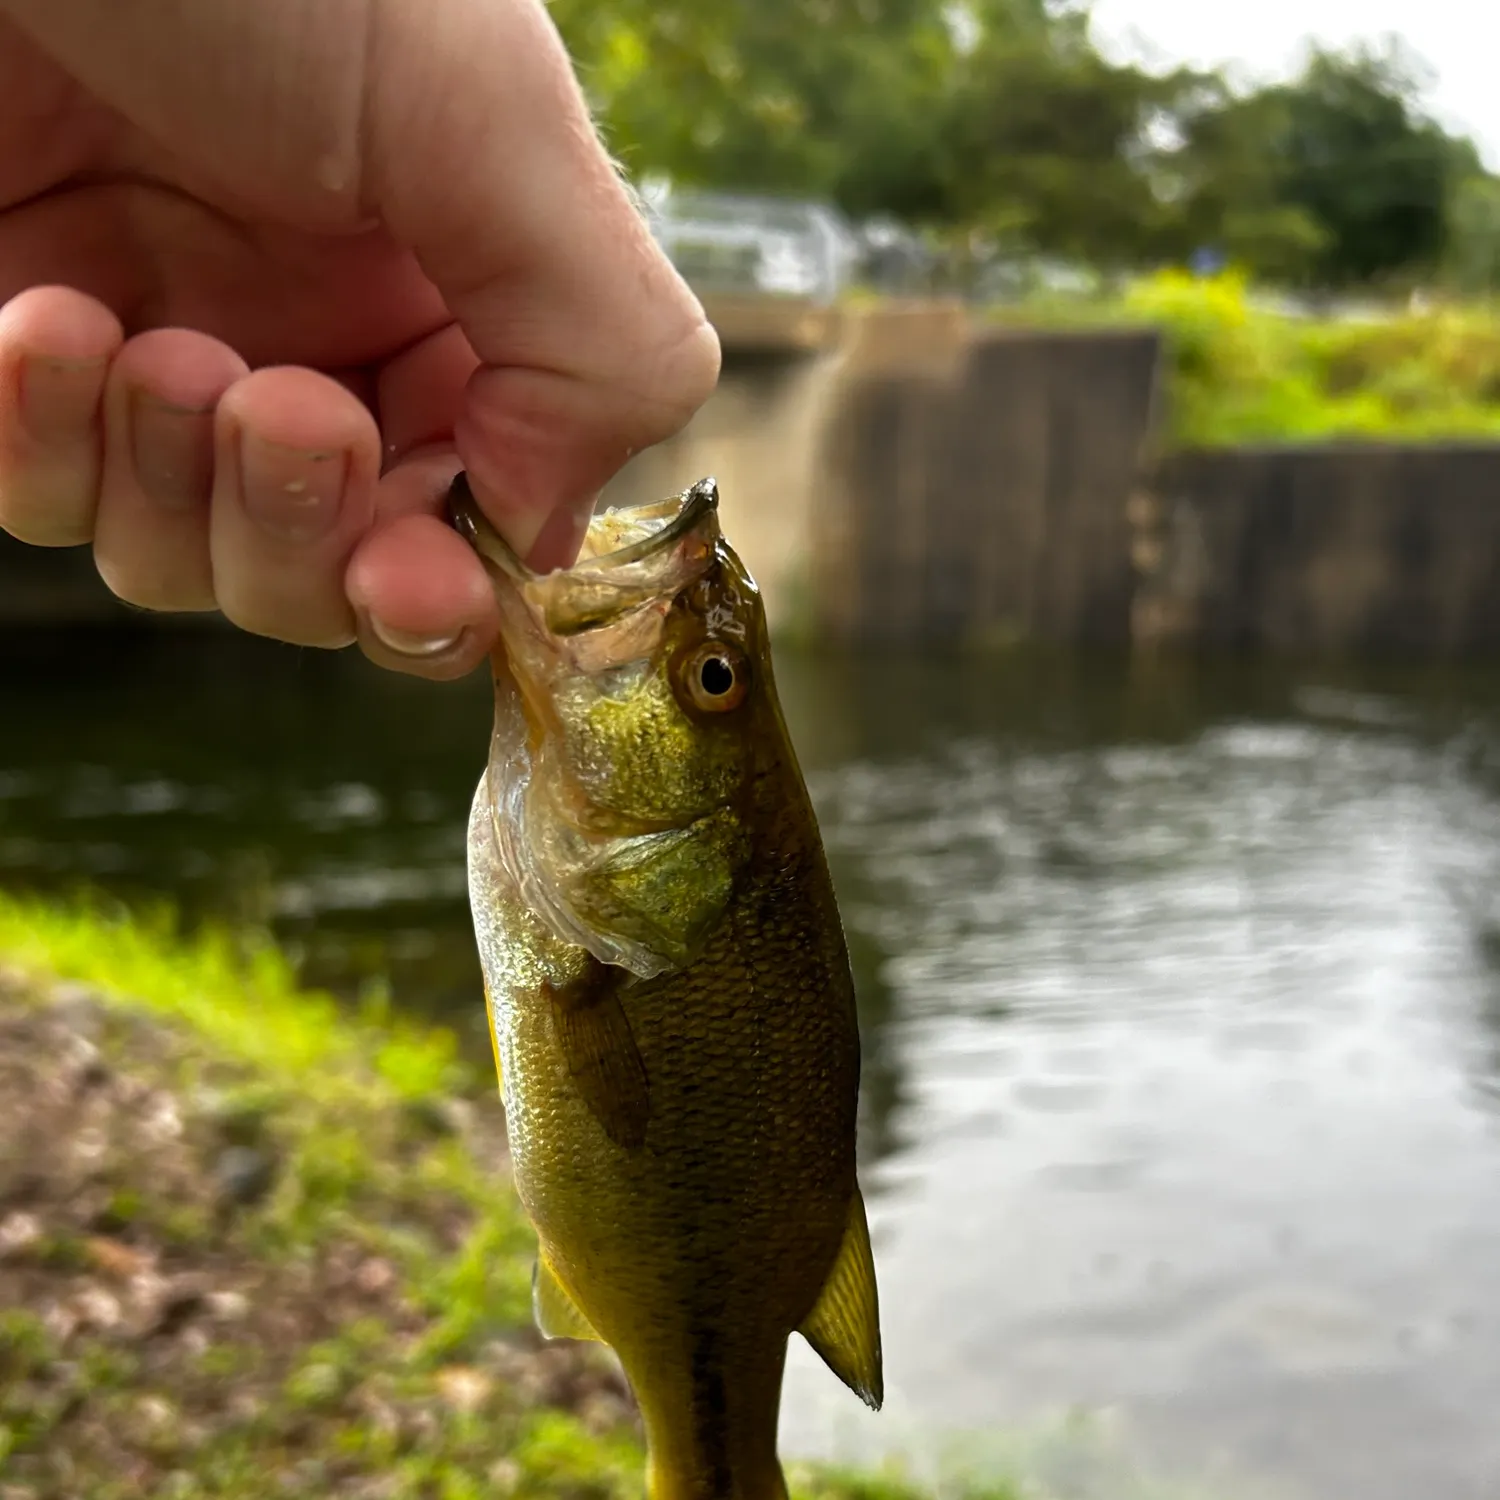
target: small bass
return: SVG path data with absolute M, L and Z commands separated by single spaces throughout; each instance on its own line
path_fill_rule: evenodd
M 539 1236 L 534 1313 L 544 1335 L 601 1340 L 616 1352 L 643 1414 L 652 1500 L 784 1500 L 775 1436 L 787 1340 L 798 1330 L 836 1374 L 875 1409 L 883 1398 L 875 1274 L 854 1156 L 860 1060 L 853 982 L 817 824 L 778 704 L 759 590 L 719 529 L 716 486 L 705 480 L 671 502 L 596 515 L 576 565 L 544 576 L 527 569 L 486 521 L 460 475 L 450 497 L 450 516 L 487 565 L 503 622 L 494 660 L 495 716 L 490 758 L 472 805 L 468 842 L 470 896 L 520 1198 Z

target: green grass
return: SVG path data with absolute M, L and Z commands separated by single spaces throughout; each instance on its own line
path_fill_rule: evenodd
M 81 981 L 122 1024 L 145 1013 L 175 1038 L 170 1065 L 184 1097 L 210 1095 L 222 1139 L 273 1144 L 284 1165 L 272 1194 L 231 1231 L 190 1214 L 171 1237 L 147 1181 L 115 1189 L 107 1213 L 125 1235 L 144 1224 L 191 1262 L 197 1240 L 209 1259 L 231 1255 L 271 1265 L 309 1264 L 329 1244 L 361 1244 L 396 1267 L 401 1300 L 416 1311 L 399 1331 L 384 1313 L 356 1320 L 284 1357 L 251 1337 L 214 1341 L 168 1380 L 156 1355 L 147 1375 L 131 1350 L 102 1341 L 63 1353 L 41 1318 L 28 1308 L 0 1309 L 0 1472 L 11 1458 L 44 1452 L 78 1413 L 119 1432 L 166 1477 L 143 1492 L 133 1476 L 87 1475 L 95 1500 L 144 1494 L 222 1500 L 261 1500 L 274 1472 L 282 1494 L 322 1494 L 352 1474 L 374 1475 L 386 1500 L 478 1500 L 491 1497 L 639 1500 L 644 1459 L 635 1430 L 536 1402 L 523 1385 L 500 1379 L 482 1415 L 451 1408 L 435 1396 L 446 1373 L 483 1363 L 485 1340 L 513 1338 L 528 1321 L 534 1237 L 502 1172 L 477 1160 L 472 1142 L 432 1133 L 417 1105 L 456 1090 L 494 1090 L 459 1063 L 453 1039 L 439 1030 L 397 1022 L 378 1002 L 351 1016 L 326 995 L 301 990 L 287 961 L 269 943 L 214 929 L 182 937 L 166 913 L 135 914 L 99 901 L 65 907 L 0 893 L 0 971 L 22 980 L 23 1004 L 45 1004 L 60 981 Z M 788 1469 L 798 1500 L 919 1500 L 924 1490 L 895 1472 L 861 1474 L 798 1464 Z M 195 1392 L 212 1383 L 265 1395 L 254 1412 L 195 1443 L 182 1436 Z M 65 1237 L 35 1248 L 52 1274 L 73 1275 L 88 1247 Z M 948 1487 L 971 1500 L 1020 1500 L 1023 1492 L 1000 1479 Z M 456 1247 L 430 1232 L 451 1206 L 467 1227 Z M 368 1415 L 382 1403 L 405 1414 L 403 1426 Z
M 0 893 L 0 956 L 20 971 L 96 985 L 122 1002 L 185 1023 L 218 1052 L 288 1087 L 311 1079 L 341 1089 L 351 1086 L 410 1100 L 453 1089 L 466 1081 L 451 1032 L 406 1024 L 391 1016 L 385 994 L 372 988 L 360 1015 L 353 1017 L 329 995 L 299 988 L 289 961 L 267 937 L 209 925 L 184 938 L 170 909 L 139 912 L 96 899 L 63 906 Z

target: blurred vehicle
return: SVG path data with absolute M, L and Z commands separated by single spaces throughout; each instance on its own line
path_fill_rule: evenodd
M 679 191 L 649 184 L 642 193 L 652 231 L 685 279 L 699 292 L 800 298 L 824 305 L 834 302 L 847 286 L 860 255 L 859 241 L 841 216 L 831 207 L 814 202 L 735 194 Z
M 913 231 L 893 218 L 881 217 L 863 222 L 855 231 L 859 252 L 856 275 L 860 284 L 875 291 L 893 295 L 921 295 L 933 291 L 939 268 L 939 259 L 929 244 Z

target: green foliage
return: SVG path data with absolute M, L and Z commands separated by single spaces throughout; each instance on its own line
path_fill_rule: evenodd
M 1421 113 L 1418 68 L 1402 52 L 1316 52 L 1293 81 L 1239 93 L 1217 75 L 1183 68 L 1159 72 L 1106 59 L 1093 44 L 1086 5 L 1033 0 L 551 0 L 551 11 L 575 58 L 607 138 L 632 176 L 665 176 L 679 185 L 827 198 L 854 216 L 891 215 L 924 229 L 967 262 L 976 245 L 1080 259 L 1103 267 L 1138 266 L 1215 249 L 1263 277 L 1332 287 L 1432 272 L 1476 201 L 1456 193 L 1462 178 L 1481 174 L 1472 144 L 1449 136 Z
M 939 140 L 933 112 L 952 66 L 955 47 L 941 8 L 927 0 L 673 0 L 661 5 L 645 0 L 553 0 L 552 13 L 569 44 L 610 143 L 633 174 L 660 173 L 682 184 L 793 192 L 830 197 L 856 213 L 883 209 L 925 218 L 942 214 Z
M 1309 264 L 1313 279 L 1325 285 L 1368 283 L 1395 272 L 1428 271 L 1438 264 L 1446 244 L 1448 206 L 1462 154 L 1460 146 L 1417 112 L 1415 68 L 1400 52 L 1383 56 L 1362 50 L 1346 58 L 1318 51 L 1297 82 L 1276 92 L 1283 107 L 1281 126 L 1263 146 L 1273 163 L 1279 201 L 1303 212 L 1324 231 L 1324 240 Z
M 1447 268 L 1452 283 L 1460 293 L 1471 296 L 1494 296 L 1500 293 L 1500 179 L 1479 172 L 1464 177 L 1456 189 L 1451 210 Z
M 1183 445 L 1210 445 L 1348 437 L 1411 440 L 1500 436 L 1500 320 L 1479 311 L 1439 309 L 1366 322 L 1305 319 L 1255 307 L 1239 274 L 1200 278 L 1165 272 L 1130 286 L 1113 315 L 1160 325 L 1168 338 L 1167 419 L 1172 440 Z
M 1036 298 L 996 314 L 1006 321 L 1045 327 L 1151 326 L 1165 336 L 1164 408 L 1165 438 L 1173 446 L 1220 446 L 1347 439 L 1410 442 L 1500 438 L 1500 312 L 1481 306 L 1442 306 L 1377 316 L 1316 318 L 1284 312 L 1257 295 L 1242 271 L 1207 277 L 1174 270 L 1133 279 L 1112 297 L 1088 300 Z
M 1022 19 L 1006 4 L 976 6 L 980 21 L 974 43 L 954 68 L 941 135 L 944 216 L 952 223 L 985 230 L 1005 241 L 1106 266 L 1135 264 L 1152 255 L 1167 233 L 1176 209 L 1162 198 L 1152 172 L 1159 152 L 1146 138 L 1149 123 L 1169 113 L 1196 75 L 1177 73 L 1161 76 L 1106 61 L 1090 44 L 1085 16 L 1037 11 Z

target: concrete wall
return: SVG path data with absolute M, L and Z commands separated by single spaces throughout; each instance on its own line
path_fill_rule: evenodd
M 1137 494 L 1130 509 L 1140 577 L 1133 624 L 1139 642 L 1324 656 L 1397 655 L 1438 659 L 1500 650 L 1500 445 L 1409 447 L 1347 444 L 1315 447 L 1183 453 L 1167 461 L 1150 487 Z
M 761 584 L 774 627 L 846 643 L 986 643 L 1026 638 L 1123 646 L 1128 642 L 1132 580 L 1126 507 L 1149 429 L 1159 343 L 1154 334 L 979 332 L 958 305 L 933 302 L 847 315 L 833 350 L 803 357 L 727 355 L 719 392 L 681 437 L 636 459 L 604 496 L 615 505 L 659 497 L 706 473 L 719 478 L 726 531 Z
M 1128 642 L 1132 582 L 1126 503 L 1141 466 L 1151 413 L 1159 341 L 1151 334 L 992 332 L 963 341 L 947 370 L 909 373 L 895 368 L 852 367 L 833 410 L 823 458 L 826 564 L 820 578 L 819 621 L 832 637 L 848 642 L 994 644 L 1021 639 L 1124 647 Z

